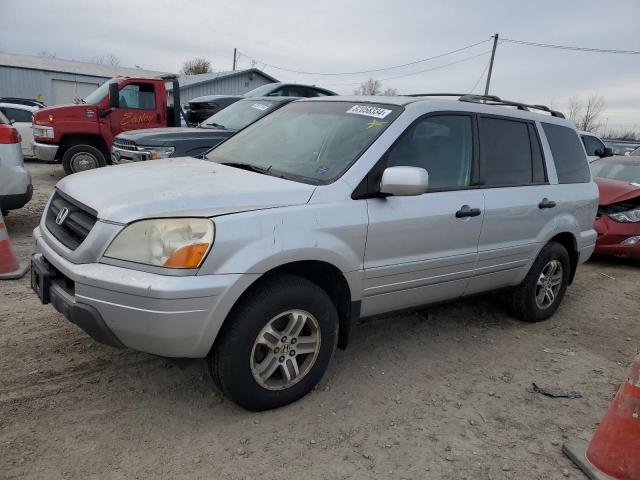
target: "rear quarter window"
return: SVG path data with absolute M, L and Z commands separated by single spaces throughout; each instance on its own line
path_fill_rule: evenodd
M 8 124 L 9 122 L 8 120 L 0 110 L 0 124 Z
M 576 183 L 585 183 L 590 181 L 591 177 L 586 156 L 583 147 L 576 131 L 570 128 L 559 125 L 542 123 L 543 129 L 548 141 L 556 168 L 559 184 Z

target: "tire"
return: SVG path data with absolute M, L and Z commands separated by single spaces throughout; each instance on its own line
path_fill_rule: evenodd
M 98 149 L 90 145 L 74 145 L 66 150 L 62 158 L 62 162 L 65 173 L 68 175 L 79 172 L 106 166 L 106 160 L 104 154 Z
M 557 310 L 563 298 L 569 281 L 571 265 L 569 255 L 565 247 L 555 242 L 550 242 L 542 249 L 522 283 L 506 294 L 507 306 L 510 313 L 518 319 L 528 322 L 538 322 L 550 318 Z M 552 290 L 553 300 L 544 293 L 545 285 Z M 553 266 L 561 265 L 561 272 L 553 271 Z M 560 282 L 556 285 L 551 286 L 556 280 Z M 544 279 L 540 276 L 544 274 Z
M 238 405 L 248 410 L 259 411 L 280 407 L 296 401 L 308 393 L 320 380 L 327 369 L 336 347 L 338 336 L 338 317 L 335 306 L 324 290 L 306 279 L 291 275 L 277 275 L 262 282 L 234 308 L 208 359 L 210 372 L 215 382 L 226 396 Z M 292 317 L 305 325 L 296 335 L 294 327 L 289 338 L 284 335 L 292 324 Z M 285 379 L 285 368 L 293 378 L 291 367 L 293 361 L 298 365 L 299 375 L 292 380 Z M 296 345 L 305 350 L 315 349 L 313 353 L 303 353 L 295 352 Z M 272 336 L 266 329 L 269 324 L 279 338 Z M 294 315 L 281 315 L 292 310 Z M 258 372 L 264 370 L 262 378 Z M 314 337 L 316 341 L 308 341 Z

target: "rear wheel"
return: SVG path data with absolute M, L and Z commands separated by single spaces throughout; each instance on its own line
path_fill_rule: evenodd
M 98 149 L 90 145 L 77 145 L 69 148 L 65 151 L 62 160 L 63 167 L 67 175 L 106 166 L 106 160 L 104 154 Z
M 516 317 L 527 322 L 535 322 L 548 319 L 556 312 L 564 296 L 568 284 L 570 273 L 570 262 L 569 255 L 565 247 L 555 242 L 550 242 L 541 251 L 523 282 L 507 294 L 507 303 L 509 311 Z
M 338 329 L 338 318 L 335 306 L 323 289 L 303 278 L 290 275 L 277 275 L 260 284 L 235 310 L 227 321 L 227 325 L 209 358 L 210 370 L 214 380 L 224 393 L 237 404 L 247 409 L 257 411 L 280 407 L 301 398 L 315 386 L 325 373 L 336 346 Z

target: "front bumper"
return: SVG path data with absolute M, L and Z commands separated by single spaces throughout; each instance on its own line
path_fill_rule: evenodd
M 51 162 L 55 160 L 59 146 L 56 144 L 40 143 L 42 142 L 33 141 L 33 147 L 34 153 L 37 159 L 44 161 Z
M 36 256 L 49 265 L 54 274 L 50 283 L 50 295 L 53 306 L 72 322 L 77 324 L 98 341 L 114 345 L 121 344 L 130 348 L 162 356 L 200 358 L 207 355 L 223 322 L 237 297 L 236 291 L 253 282 L 259 275 L 203 275 L 181 276 L 161 275 L 98 263 L 74 264 L 59 255 L 47 244 L 39 227 L 34 230 Z
M 596 219 L 595 225 L 598 235 L 595 250 L 596 254 L 622 257 L 640 259 L 640 242 L 633 245 L 625 245 L 621 243 L 631 237 L 640 236 L 640 223 L 626 223 L 616 222 L 605 215 L 603 215 Z
M 113 164 L 123 164 L 135 162 L 144 161 L 150 160 L 151 156 L 151 152 L 142 150 L 135 150 L 135 151 L 112 146 L 111 151 L 111 160 Z

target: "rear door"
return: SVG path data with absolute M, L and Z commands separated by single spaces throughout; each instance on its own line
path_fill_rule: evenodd
M 425 116 L 413 123 L 390 149 L 375 168 L 380 170 L 394 166 L 411 166 L 425 168 L 429 175 L 429 192 L 418 196 L 375 198 L 367 199 L 369 222 L 364 262 L 364 291 L 361 314 L 368 315 L 416 306 L 461 296 L 472 275 L 477 255 L 477 245 L 482 225 L 484 205 L 482 192 L 473 188 L 476 167 L 477 149 L 474 142 L 473 116 L 464 114 L 443 113 Z
M 32 111 L 27 108 L 21 108 L 17 106 L 15 107 L 0 107 L 0 110 L 9 120 L 14 122 L 13 127 L 21 134 L 21 148 L 24 157 L 34 157 L 33 144 L 32 117 Z
M 541 233 L 554 217 L 554 189 L 548 182 L 539 136 L 534 122 L 507 117 L 478 115 L 480 150 L 480 181 L 485 199 L 485 211 L 483 227 L 478 246 L 478 261 L 474 277 L 467 289 L 466 294 L 471 294 L 516 283 L 528 268 L 529 263 L 539 250 Z

